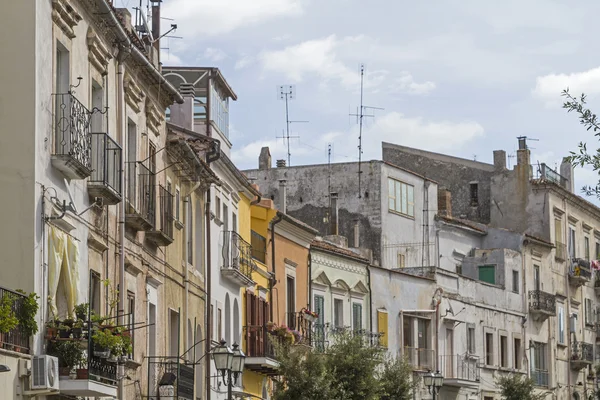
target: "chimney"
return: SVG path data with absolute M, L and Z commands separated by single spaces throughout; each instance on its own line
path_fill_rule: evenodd
M 354 229 L 354 248 L 358 248 L 360 247 L 359 238 L 359 220 L 355 220 Z
M 443 189 L 438 189 L 438 211 L 439 215 L 447 217 L 452 217 L 451 194 L 449 190 L 441 188 Z
M 339 230 L 338 229 L 338 193 L 333 191 L 330 195 L 330 217 L 331 231 L 331 235 L 338 235 Z
M 506 170 L 506 152 L 503 150 L 495 150 L 494 152 L 493 150 L 494 167 L 496 171 L 501 171 Z
M 262 147 L 261 150 L 259 158 L 259 169 L 262 170 L 267 170 L 271 169 L 272 161 L 269 147 Z
M 567 158 L 563 158 L 562 162 L 560 166 L 560 175 L 564 178 L 564 182 L 561 181 L 561 185 L 570 192 L 574 192 L 574 173 L 572 164 L 568 160 Z
M 154 41 L 152 45 L 154 48 L 154 52 L 156 55 L 157 65 L 161 64 L 160 63 L 160 40 L 158 40 L 161 34 L 160 31 L 161 17 L 160 13 L 161 7 L 160 5 L 162 0 L 152 0 L 152 36 Z
M 287 195 L 286 180 L 281 179 L 283 180 L 279 180 L 279 209 L 282 213 L 286 213 L 287 211 Z
M 527 146 L 526 141 L 526 137 L 524 136 L 520 136 L 522 137 L 518 137 L 518 139 L 519 147 L 517 151 L 517 165 L 520 166 L 530 166 L 530 152 Z
M 286 167 L 286 160 L 284 159 L 280 159 L 276 161 L 276 164 L 277 168 L 281 168 Z

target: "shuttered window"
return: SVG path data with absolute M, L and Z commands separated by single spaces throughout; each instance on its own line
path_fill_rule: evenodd
M 362 318 L 362 304 L 358 303 L 353 303 L 353 309 L 352 307 L 353 312 L 352 323 L 353 329 L 354 331 L 358 331 L 363 329 Z
M 493 265 L 486 265 L 482 266 L 478 267 L 479 276 L 479 280 L 485 282 L 492 284 L 495 284 L 495 266 Z
M 378 331 L 381 335 L 380 340 L 380 345 L 384 347 L 388 347 L 388 315 L 387 311 L 383 310 L 377 310 Z
M 325 308 L 324 305 L 324 297 L 319 295 L 315 295 L 314 298 L 315 307 L 314 310 L 318 315 L 317 319 L 316 324 L 321 326 L 324 325 L 325 316 L 324 313 Z

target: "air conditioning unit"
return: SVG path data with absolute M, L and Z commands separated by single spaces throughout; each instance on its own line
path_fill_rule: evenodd
M 44 355 L 40 356 L 34 356 L 32 361 L 31 374 L 31 390 L 59 390 L 59 377 L 58 358 L 53 356 Z

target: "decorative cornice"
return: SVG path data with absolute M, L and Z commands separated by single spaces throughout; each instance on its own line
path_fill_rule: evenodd
M 355 265 L 359 263 L 348 262 L 346 258 L 332 254 L 328 253 L 323 253 L 319 254 L 313 253 L 312 259 L 312 263 L 327 267 L 345 271 L 362 275 L 367 275 L 367 270 L 366 266 Z M 324 257 L 320 254 L 327 254 L 327 257 Z
M 146 124 L 150 131 L 152 131 L 156 136 L 160 136 L 161 125 L 164 120 L 163 113 L 158 112 L 158 109 L 151 100 L 150 98 L 146 98 L 146 115 L 147 119 Z
M 106 74 L 109 61 L 113 58 L 111 52 L 107 48 L 102 42 L 100 38 L 90 25 L 87 34 L 87 42 L 89 51 L 88 58 L 90 62 L 101 74 Z
M 137 113 L 141 112 L 141 107 L 140 103 L 144 98 L 144 94 L 139 86 L 138 86 L 130 75 L 126 74 L 124 80 L 125 98 L 128 105 Z
M 72 39 L 76 36 L 73 28 L 82 20 L 82 16 L 69 4 L 68 0 L 52 0 L 52 19 L 69 38 Z

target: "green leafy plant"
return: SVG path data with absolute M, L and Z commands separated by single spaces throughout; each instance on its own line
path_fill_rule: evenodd
M 74 313 L 76 316 L 78 320 L 86 320 L 88 319 L 89 309 L 89 303 L 83 303 L 76 305 L 74 308 Z
M 34 293 L 27 294 L 21 290 L 16 291 L 26 296 L 20 300 L 21 304 L 17 311 L 17 317 L 22 330 L 28 336 L 32 336 L 38 332 L 38 325 L 35 317 L 38 311 L 39 307 L 38 301 L 40 297 Z
M 14 329 L 19 325 L 19 321 L 15 314 L 13 310 L 13 300 L 12 296 L 5 294 L 0 301 L 0 333 L 7 333 Z
M 115 345 L 116 340 L 113 332 L 109 329 L 98 329 L 94 331 L 92 338 L 94 344 L 97 348 L 102 349 L 111 350 Z
M 541 400 L 546 398 L 545 394 L 536 394 L 533 379 L 514 374 L 503 376 L 497 379 L 496 384 L 501 390 L 501 394 L 505 400 Z
M 111 283 L 109 279 L 107 279 L 102 281 L 104 285 L 108 290 L 109 294 L 108 295 L 107 301 L 109 305 L 109 308 L 108 319 L 112 319 L 113 315 L 113 313 L 116 309 L 118 305 L 118 300 L 119 302 L 118 296 L 119 292 L 117 288 L 114 287 Z
M 71 370 L 85 363 L 86 359 L 85 354 L 80 346 L 76 341 L 54 341 L 49 343 L 47 352 L 49 355 L 56 356 L 59 360 L 59 366 L 62 368 L 67 368 Z

